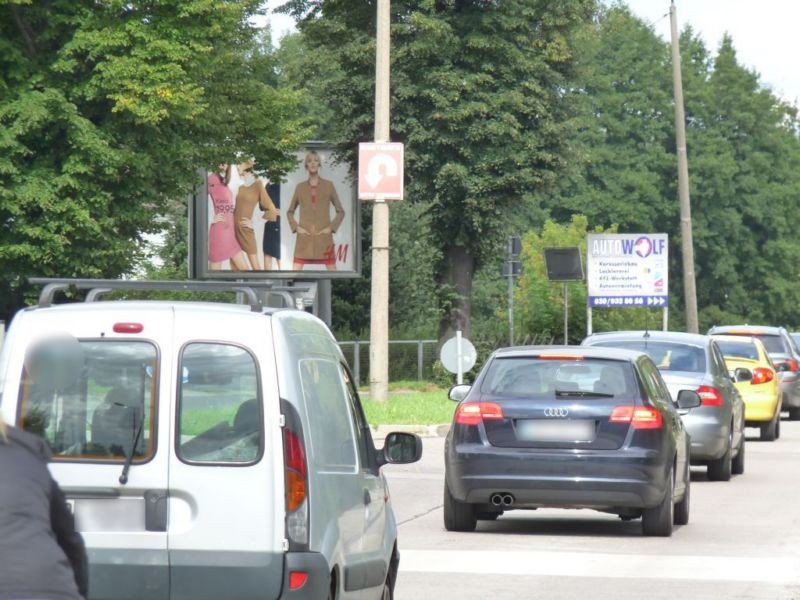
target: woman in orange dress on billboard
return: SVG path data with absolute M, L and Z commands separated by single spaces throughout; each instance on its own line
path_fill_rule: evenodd
M 239 244 L 247 255 L 252 270 L 265 270 L 261 264 L 258 256 L 253 217 L 254 211 L 257 204 L 264 212 L 263 219 L 269 222 L 276 222 L 279 216 L 279 211 L 267 193 L 263 183 L 252 171 L 254 160 L 248 160 L 241 164 L 238 169 L 243 181 L 237 192 L 234 215 L 236 238 Z M 266 271 L 270 269 L 272 262 L 272 256 L 265 257 Z
M 305 264 L 322 264 L 330 271 L 336 271 L 336 255 L 333 236 L 343 221 L 345 213 L 332 182 L 319 176 L 321 162 L 319 154 L 312 149 L 305 156 L 304 165 L 309 175 L 307 180 L 297 185 L 286 214 L 292 231 L 297 234 L 293 262 L 293 270 L 302 270 Z M 294 214 L 299 206 L 299 220 L 296 220 Z M 334 209 L 334 216 L 331 220 L 331 204 Z

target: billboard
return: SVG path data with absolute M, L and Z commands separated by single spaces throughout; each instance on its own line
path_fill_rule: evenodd
M 587 280 L 588 306 L 594 308 L 643 307 L 668 307 L 668 234 L 589 234 L 587 238 Z
M 257 166 L 249 160 L 223 165 L 210 172 L 203 172 L 190 209 L 190 277 L 204 279 L 261 279 L 280 278 L 293 279 L 348 278 L 360 276 L 360 207 L 356 200 L 350 165 L 333 161 L 332 148 L 320 144 L 310 144 L 296 154 L 296 167 L 281 181 L 270 181 L 257 174 Z

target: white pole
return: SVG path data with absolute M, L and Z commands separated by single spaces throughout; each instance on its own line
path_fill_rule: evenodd
M 457 384 L 462 384 L 463 382 L 462 349 L 462 334 L 461 330 L 457 330 L 456 335 L 456 343 L 457 365 Z

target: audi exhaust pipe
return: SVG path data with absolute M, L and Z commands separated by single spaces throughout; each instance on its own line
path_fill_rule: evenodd
M 514 503 L 514 498 L 512 494 L 506 493 L 495 493 L 490 497 L 490 501 L 493 506 L 506 508 L 511 507 Z

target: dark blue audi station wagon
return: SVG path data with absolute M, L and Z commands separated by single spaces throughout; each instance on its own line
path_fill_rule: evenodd
M 677 410 L 699 406 L 701 399 L 694 390 L 682 390 L 674 402 L 652 359 L 642 352 L 608 348 L 531 346 L 499 349 L 490 356 L 472 385 L 453 386 L 449 398 L 459 402 L 445 445 L 444 525 L 450 531 L 473 531 L 479 520 L 494 520 L 507 511 L 547 507 L 586 508 L 614 514 L 625 520 L 641 518 L 644 535 L 671 536 L 674 524 L 688 524 L 690 499 L 689 439 Z

